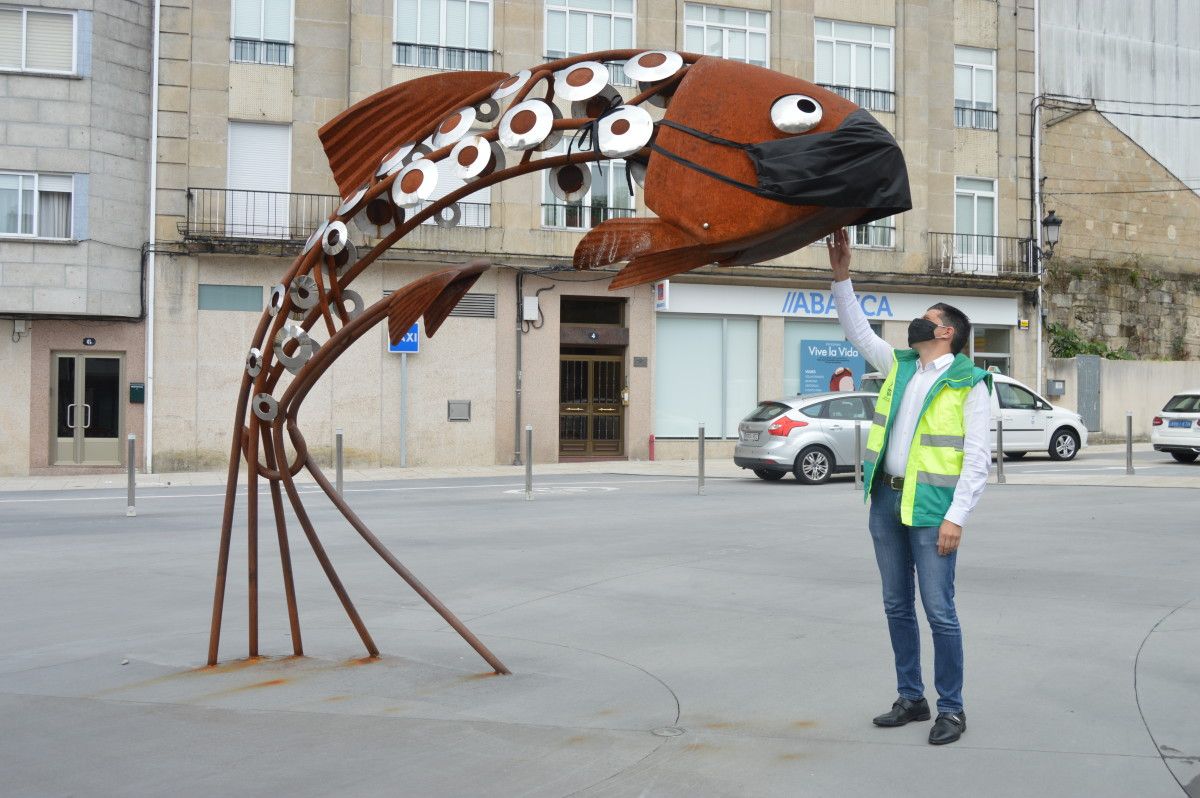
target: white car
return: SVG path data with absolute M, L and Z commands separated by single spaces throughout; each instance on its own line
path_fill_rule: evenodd
M 1171 398 L 1166 404 L 1160 414 L 1154 417 L 1152 427 L 1151 440 L 1154 450 L 1170 453 L 1175 460 L 1182 463 L 1193 463 L 1200 454 L 1200 389 L 1182 392 Z
M 1047 452 L 1052 460 L 1066 461 L 1074 459 L 1079 450 L 1087 446 L 1087 429 L 1082 417 L 1074 411 L 1052 404 L 1015 379 L 1001 374 L 993 374 L 992 413 L 992 451 L 996 450 L 996 418 L 1003 419 L 1003 444 L 1005 457 L 1015 460 L 1030 452 Z

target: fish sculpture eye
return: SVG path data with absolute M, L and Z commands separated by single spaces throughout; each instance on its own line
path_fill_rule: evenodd
M 823 110 L 819 102 L 806 95 L 795 94 L 785 96 L 776 100 L 771 109 L 771 116 L 773 124 L 781 131 L 787 133 L 805 133 L 819 125 L 823 115 Z

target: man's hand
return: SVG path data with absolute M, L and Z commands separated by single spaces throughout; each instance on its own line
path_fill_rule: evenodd
M 827 247 L 829 259 L 835 281 L 840 282 L 849 278 L 851 256 L 847 230 L 842 228 L 835 231 L 827 240 Z
M 943 520 L 940 526 L 937 546 L 939 555 L 945 556 L 955 551 L 959 548 L 962 531 L 962 527 L 947 520 Z

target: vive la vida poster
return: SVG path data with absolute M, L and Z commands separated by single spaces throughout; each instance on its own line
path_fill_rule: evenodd
M 844 340 L 802 340 L 800 350 L 800 394 L 811 394 L 832 391 L 852 391 L 857 389 L 866 370 L 866 361 L 852 344 Z

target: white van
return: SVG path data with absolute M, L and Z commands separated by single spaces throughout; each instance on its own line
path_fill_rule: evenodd
M 996 449 L 996 420 L 1002 417 L 1004 426 L 1004 452 L 1009 459 L 1018 459 L 1030 452 L 1046 452 L 1054 460 L 1066 461 L 1074 459 L 1080 449 L 1086 447 L 1088 431 L 1082 417 L 1074 411 L 1053 405 L 1022 383 L 1005 375 L 993 374 L 991 439 L 993 454 Z M 871 372 L 863 375 L 861 390 L 878 392 L 886 376 L 878 372 Z

